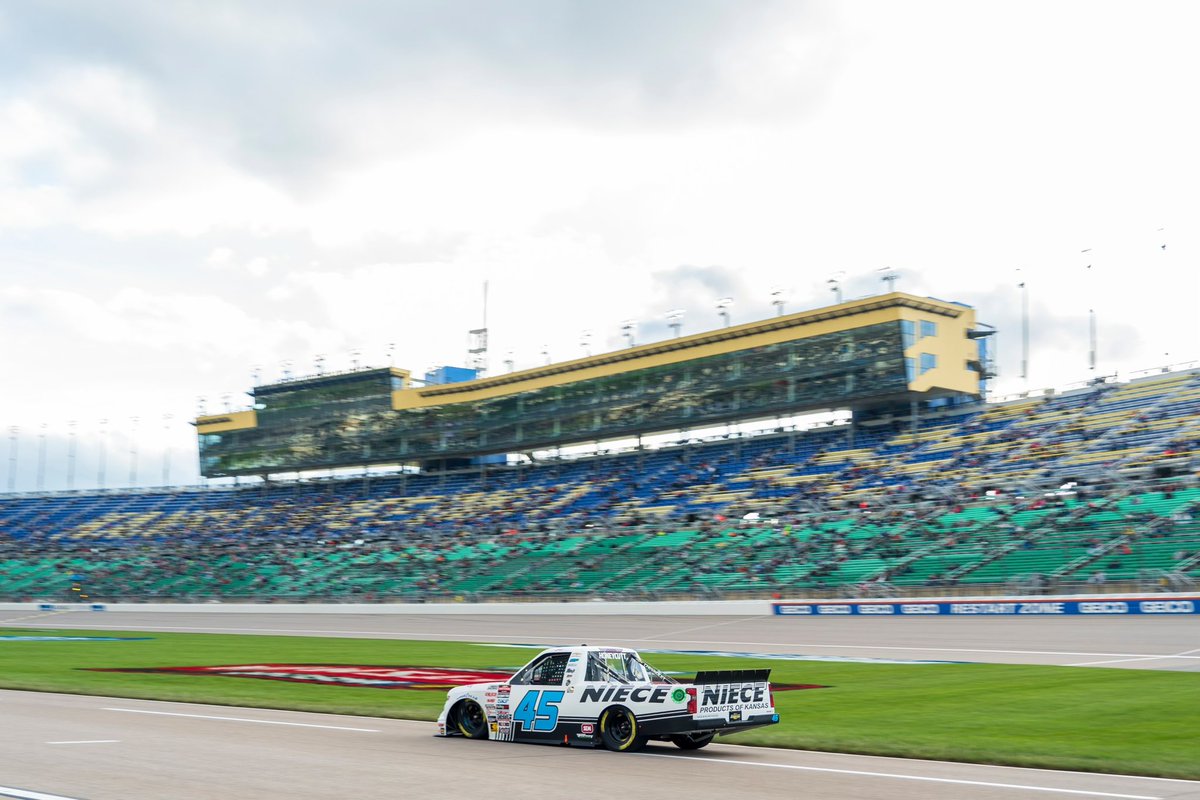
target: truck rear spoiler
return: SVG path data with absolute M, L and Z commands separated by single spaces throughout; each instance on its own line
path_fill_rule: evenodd
M 748 670 L 726 670 L 698 671 L 691 683 L 699 685 L 711 684 L 734 683 L 742 684 L 768 681 L 771 669 L 750 669 Z

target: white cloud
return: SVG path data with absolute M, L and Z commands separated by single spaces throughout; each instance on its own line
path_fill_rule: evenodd
M 1200 11 L 1185 2 L 1126 8 L 1075 2 L 988 7 L 950 2 L 840 4 L 736 3 L 511 5 L 465 17 L 440 4 L 287 4 L 174 7 L 115 2 L 103 9 L 28 7 L 4 17 L 0 48 L 14 59 L 0 86 L 0 336 L 17 346 L 0 351 L 0 365 L 33 387 L 0 398 L 0 417 L 30 429 L 45 421 L 193 413 L 197 395 L 238 397 L 256 364 L 275 378 L 285 360 L 305 371 L 321 353 L 330 367 L 349 367 L 351 349 L 377 364 L 394 341 L 399 365 L 413 369 L 465 360 L 466 331 L 482 323 L 482 283 L 489 280 L 493 371 L 511 351 L 518 367 L 580 355 L 579 333 L 591 329 L 595 350 L 620 347 L 622 320 L 639 319 L 641 340 L 667 335 L 663 312 L 685 305 L 685 331 L 715 326 L 717 294 L 733 294 L 735 322 L 769 315 L 773 287 L 792 288 L 789 311 L 830 302 L 829 276 L 843 271 L 846 297 L 879 291 L 878 267 L 895 267 L 903 290 L 972 302 L 998 328 L 1003 388 L 1020 388 L 1018 266 L 1032 299 L 1034 385 L 1086 378 L 1088 308 L 1098 313 L 1101 369 L 1125 371 L 1200 356 L 1197 316 L 1200 125 L 1189 102 L 1200 56 L 1189 37 Z M 1089 278 L 1079 251 L 1090 246 L 1095 266 Z

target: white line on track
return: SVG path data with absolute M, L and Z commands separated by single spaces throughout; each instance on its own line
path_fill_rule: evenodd
M 714 628 L 760 618 L 757 616 L 746 616 L 720 622 L 707 624 L 670 632 L 648 637 L 639 641 L 659 641 L 664 636 L 674 636 L 696 631 Z
M 1129 658 L 1099 661 L 1091 661 L 1065 665 L 1066 666 L 1091 666 L 1139 661 L 1143 661 L 1169 659 L 1191 659 L 1199 657 L 1190 654 L 1200 652 L 1197 648 L 1175 654 Z
M 761 762 L 715 760 L 697 757 L 680 756 L 671 754 L 637 753 L 641 757 L 667 758 L 719 765 L 732 765 L 805 771 L 859 776 L 995 788 L 1067 794 L 1095 797 L 1114 798 L 1121 800 L 1165 800 L 1158 796 L 1125 794 L 1022 784 L 1015 784 L 889 773 Z
M 292 722 L 221 716 L 159 711 L 112 707 L 104 707 L 103 710 L 141 714 L 229 721 L 286 726 L 364 732 L 380 732 L 379 729 L 374 729 Z
M 46 744 L 53 745 L 65 745 L 86 744 L 109 743 L 119 743 L 121 740 L 76 740 L 72 741 L 54 741 L 46 742 Z
M 912 653 L 932 652 L 1128 658 L 1137 659 L 1180 658 L 1200 661 L 1200 655 L 1179 655 L 1074 651 L 1063 651 L 925 647 L 778 642 L 689 640 L 621 637 L 621 641 L 663 644 L 688 644 L 703 645 L 709 648 L 716 646 L 737 646 L 842 649 L 904 651 Z M 438 639 L 467 642 L 496 642 L 495 632 L 454 634 L 440 634 L 423 631 L 359 631 L 320 629 L 184 626 L 153 626 L 131 623 L 124 625 L 94 624 L 75 624 L 70 627 L 77 629 L 93 629 L 187 631 L 226 633 L 275 633 L 299 635 L 342 635 L 348 638 L 363 637 Z M 531 636 L 522 638 L 528 641 L 556 644 L 564 641 L 564 636 L 548 637 Z
M 0 797 L 9 798 L 17 798 L 20 800 L 78 800 L 75 798 L 71 798 L 59 795 L 8 787 L 0 786 Z
M 58 611 L 43 612 L 31 615 L 27 615 L 15 618 L 0 620 L 0 624 L 12 623 L 41 618 L 71 612 L 68 610 L 56 610 Z

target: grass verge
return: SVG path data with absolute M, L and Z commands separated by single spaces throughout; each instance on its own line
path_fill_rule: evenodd
M 774 683 L 823 684 L 830 688 L 775 693 L 780 725 L 739 734 L 728 741 L 746 744 L 972 762 L 1200 779 L 1200 673 L 994 664 L 875 664 L 742 660 L 732 658 L 655 655 L 647 659 L 665 670 L 771 667 Z M 435 666 L 467 668 L 516 668 L 537 651 L 464 643 L 275 636 L 0 629 L 0 636 L 72 636 L 153 637 L 142 641 L 32 641 L 0 638 L 0 688 L 156 699 L 429 720 L 435 719 L 445 697 L 442 691 L 324 686 L 230 677 L 101 672 L 88 669 L 270 663 Z

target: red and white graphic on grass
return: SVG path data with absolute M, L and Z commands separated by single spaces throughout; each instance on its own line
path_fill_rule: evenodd
M 454 686 L 507 680 L 512 672 L 415 666 L 308 665 L 304 664 L 251 664 L 245 665 L 194 666 L 149 668 L 98 669 L 90 671 L 151 673 L 251 678 L 331 685 L 394 689 L 444 690 Z

